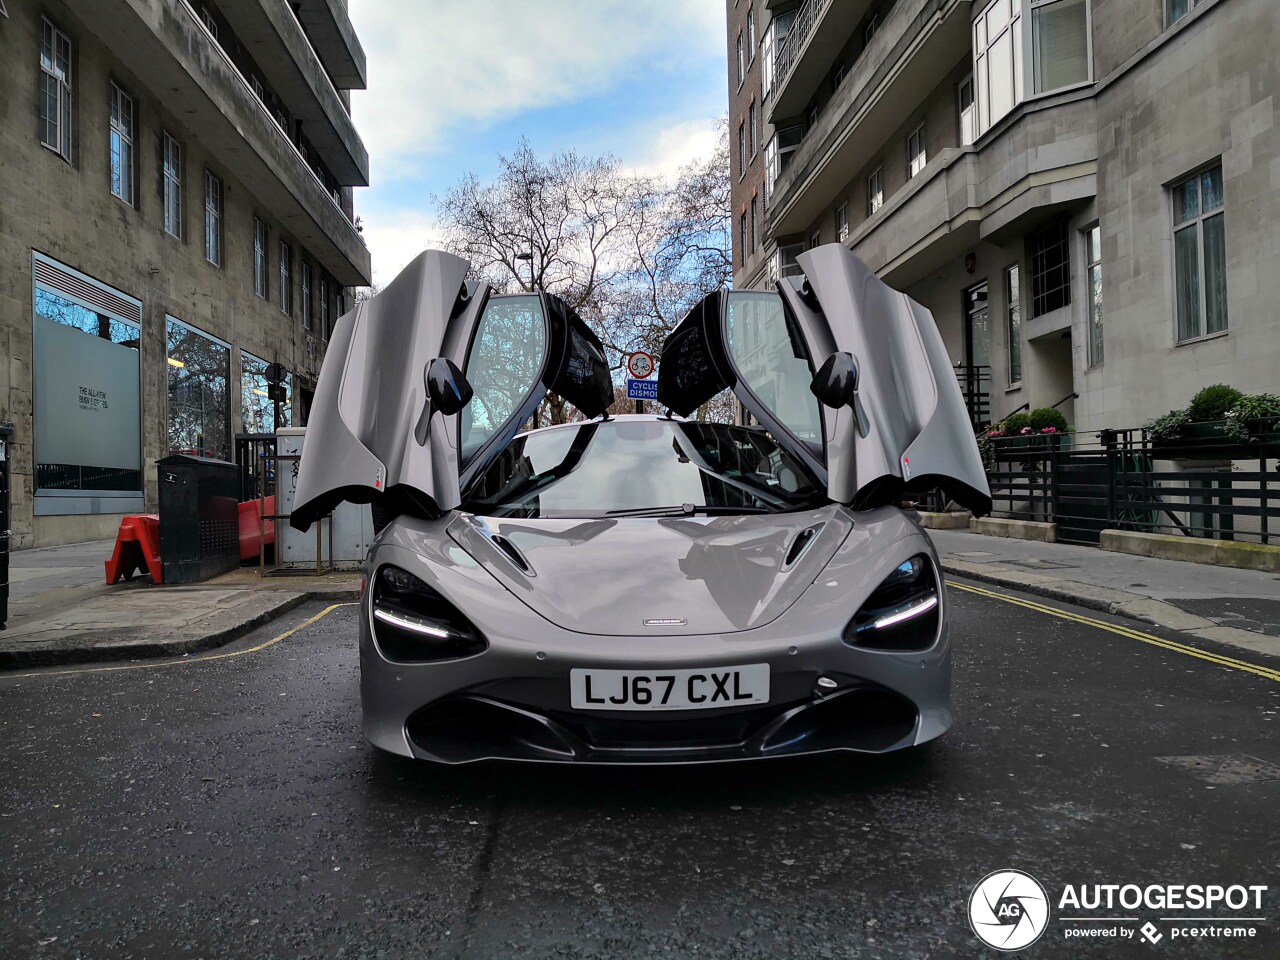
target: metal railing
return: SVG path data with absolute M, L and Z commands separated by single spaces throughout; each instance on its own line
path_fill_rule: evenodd
M 275 469 L 276 439 L 274 434 L 241 434 L 235 434 L 235 457 L 240 483 L 240 502 L 246 502 L 275 495 L 277 487 Z
M 991 421 L 991 367 L 986 365 L 970 365 L 956 364 L 955 369 L 958 382 L 975 432 L 988 426 Z
M 832 0 L 806 0 L 799 9 L 785 40 L 775 54 L 774 77 L 775 88 L 780 88 L 786 84 L 795 65 L 813 30 Z
M 1097 545 L 1102 529 L 1114 529 L 1266 544 L 1276 543 L 1280 520 L 1280 421 L 1259 421 L 1249 425 L 1250 440 L 1244 441 L 1227 436 L 1218 425 L 1203 425 L 1205 436 L 1186 436 L 1170 441 L 1155 440 L 1144 428 L 981 439 L 995 516 L 1055 523 L 1059 541 Z

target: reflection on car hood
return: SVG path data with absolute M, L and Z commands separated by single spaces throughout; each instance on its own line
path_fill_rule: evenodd
M 820 574 L 853 526 L 845 510 L 831 506 L 814 510 L 776 514 L 712 517 L 569 519 L 508 519 L 461 514 L 448 528 L 448 534 L 501 583 L 538 614 L 563 628 L 584 633 L 615 636 L 728 633 L 762 626 L 782 615 Z M 814 528 L 797 557 L 797 537 Z

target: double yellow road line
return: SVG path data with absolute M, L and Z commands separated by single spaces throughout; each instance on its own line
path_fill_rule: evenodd
M 1011 604 L 1060 619 L 1096 628 L 1121 636 L 1229 668 L 1253 674 L 1280 683 L 1280 671 L 1163 638 L 1128 627 L 1111 623 L 987 589 L 958 583 L 948 580 L 947 586 L 954 589 Z

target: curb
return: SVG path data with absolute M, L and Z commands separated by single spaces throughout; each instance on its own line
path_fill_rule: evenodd
M 160 658 L 203 652 L 220 647 L 312 600 L 335 602 L 353 601 L 359 599 L 359 590 L 280 591 L 280 601 L 267 609 L 222 628 L 177 639 L 163 639 L 77 646 L 35 648 L 27 650 L 0 650 L 0 673 L 25 668 Z
M 1263 634 L 1224 626 L 1214 621 L 1191 614 L 1172 604 L 1148 596 L 1075 581 L 1049 578 L 1033 574 L 998 574 L 985 569 L 975 569 L 980 565 L 939 559 L 943 572 L 963 578 L 1005 587 L 1174 630 L 1202 639 L 1207 639 L 1273 656 L 1280 656 L 1280 639 Z

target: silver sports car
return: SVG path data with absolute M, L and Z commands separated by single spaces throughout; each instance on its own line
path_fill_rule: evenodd
M 342 501 L 373 502 L 390 521 L 369 553 L 359 629 L 364 732 L 373 745 L 394 753 L 452 764 L 492 758 L 583 763 L 667 763 L 758 758 L 828 751 L 885 752 L 941 736 L 951 723 L 947 608 L 934 549 L 912 515 L 897 505 L 914 490 L 934 489 L 981 514 L 991 506 L 984 472 L 950 361 L 929 312 L 881 282 L 842 246 L 830 245 L 800 255 L 804 276 L 783 279 L 774 291 L 721 291 L 706 298 L 672 332 L 661 349 L 657 388 L 659 415 L 608 416 L 615 389 L 600 340 L 564 302 L 549 294 L 507 296 L 465 282 L 470 264 L 446 253 L 425 251 L 376 297 L 344 316 L 334 332 L 317 387 L 295 493 L 294 526 L 305 528 Z M 685 418 L 727 387 L 753 425 L 733 426 Z M 549 390 L 586 419 L 519 434 Z

